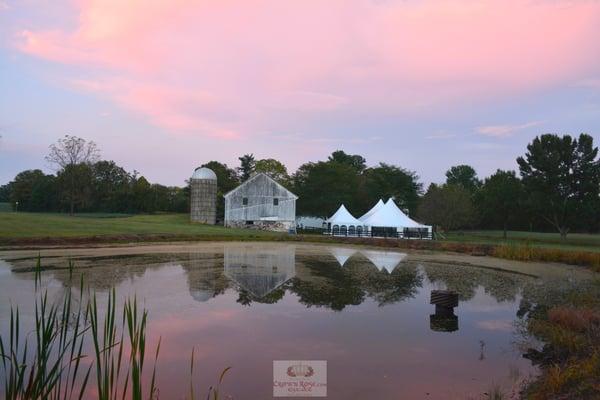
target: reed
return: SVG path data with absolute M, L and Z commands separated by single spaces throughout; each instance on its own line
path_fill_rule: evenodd
M 95 293 L 90 296 L 88 302 L 83 302 L 84 284 L 82 275 L 79 285 L 79 295 L 75 300 L 70 284 L 62 302 L 50 304 L 46 290 L 41 291 L 41 260 L 38 256 L 35 271 L 35 319 L 32 334 L 34 340 L 23 334 L 27 329 L 23 325 L 18 305 L 11 308 L 9 331 L 7 337 L 0 336 L 0 366 L 4 379 L 4 398 L 8 400 L 35 399 L 67 400 L 92 396 L 101 400 L 112 400 L 130 398 L 136 400 L 159 398 L 156 383 L 156 372 L 161 342 L 160 337 L 154 353 L 154 361 L 149 386 L 144 385 L 144 372 L 147 344 L 146 340 L 148 317 L 148 310 L 138 308 L 137 297 L 126 299 L 118 316 L 116 292 L 114 288 L 109 292 L 105 312 L 101 313 Z M 228 367 L 220 375 L 217 386 L 209 388 L 207 399 L 218 400 L 220 387 Z M 85 344 L 91 340 L 92 354 L 84 354 Z M 96 390 L 88 385 L 95 370 Z M 69 276 L 72 280 L 74 265 L 69 261 Z M 194 351 L 190 368 L 190 381 L 193 377 Z M 193 386 L 190 382 L 190 399 L 194 399 Z
M 23 331 L 18 307 L 11 307 L 11 311 L 8 342 L 0 336 L 0 356 L 4 373 L 4 398 L 9 399 L 60 399 L 83 398 L 83 390 L 76 392 L 77 387 L 82 387 L 79 382 L 87 382 L 90 370 L 84 373 L 80 362 L 85 356 L 83 352 L 83 342 L 87 330 L 80 322 L 82 314 L 81 305 L 73 314 L 72 303 L 72 293 L 70 289 L 65 296 L 62 305 L 49 304 L 47 292 L 41 293 L 35 302 L 35 326 L 33 331 L 34 343 L 32 344 L 26 336 L 24 341 L 20 340 Z M 36 287 L 41 279 L 36 274 Z

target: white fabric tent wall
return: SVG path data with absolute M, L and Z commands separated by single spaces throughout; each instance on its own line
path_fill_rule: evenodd
M 399 233 L 402 233 L 405 228 L 414 229 L 427 229 L 429 237 L 432 229 L 431 226 L 424 225 L 417 222 L 408 217 L 395 203 L 392 199 L 389 199 L 383 206 L 376 210 L 373 214 L 362 220 L 363 223 L 371 233 L 373 227 L 390 228 L 396 228 Z
M 332 227 L 334 225 L 359 226 L 363 226 L 362 222 L 354 217 L 350 213 L 343 204 L 342 204 L 333 216 L 326 220 L 327 223 L 331 223 Z
M 380 199 L 376 204 L 375 206 L 374 206 L 362 216 L 358 218 L 361 222 L 365 221 L 368 218 L 375 213 L 381 208 L 383 207 L 385 203 L 384 203 L 382 199 Z
M 411 219 L 398 208 L 391 198 L 390 200 L 381 207 L 374 213 L 362 221 L 364 225 L 371 227 L 381 227 L 412 228 L 420 228 L 425 226 Z
M 363 223 L 350 214 L 343 204 L 342 204 L 333 216 L 326 220 L 329 226 L 330 231 L 333 236 L 361 236 L 364 230 L 363 227 Z

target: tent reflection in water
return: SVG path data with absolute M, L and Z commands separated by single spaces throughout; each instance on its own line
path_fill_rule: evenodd
M 353 249 L 340 247 L 332 247 L 334 248 L 330 248 L 330 252 L 342 267 L 343 267 L 347 260 L 357 253 L 357 251 Z
M 403 259 L 407 257 L 407 254 L 395 252 L 387 251 L 362 250 L 361 253 L 380 271 L 385 271 L 391 273 L 400 263 Z
M 270 248 L 240 247 L 226 246 L 224 252 L 224 265 L 225 275 L 242 289 L 248 292 L 257 299 L 263 298 L 284 284 L 295 276 L 295 247 L 291 245 L 289 246 L 278 246 Z
M 366 213 L 358 219 L 351 215 L 344 205 L 342 204 L 335 214 L 326 221 L 327 225 L 325 233 L 335 236 L 380 237 L 411 238 L 428 239 L 432 239 L 432 227 L 418 223 L 410 218 L 396 205 L 391 197 L 385 204 L 381 199 Z
M 369 260 L 371 264 L 375 266 L 379 271 L 383 271 L 389 273 L 393 272 L 398 266 L 407 256 L 407 254 L 398 252 L 390 251 L 366 250 L 360 250 L 358 251 L 350 248 L 338 247 L 333 247 L 329 249 L 330 252 L 342 267 L 345 265 L 348 260 L 356 254 L 362 254 L 365 258 Z

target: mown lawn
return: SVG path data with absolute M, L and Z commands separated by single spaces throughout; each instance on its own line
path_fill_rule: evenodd
M 585 234 L 573 233 L 569 234 L 565 240 L 561 239 L 558 233 L 525 232 L 521 231 L 509 231 L 506 240 L 502 237 L 503 231 L 463 231 L 461 232 L 450 232 L 445 234 L 445 240 L 455 242 L 473 243 L 497 245 L 502 244 L 528 245 L 537 247 L 552 248 L 568 250 L 579 250 L 600 252 L 600 234 Z
M 273 233 L 253 230 L 225 228 L 221 226 L 214 226 L 190 223 L 188 214 L 137 215 L 133 216 L 108 214 L 84 214 L 73 216 L 62 214 L 30 213 L 10 213 L 0 213 L 0 238 L 81 237 L 103 235 L 163 235 L 216 236 L 238 236 L 243 237 L 277 235 Z

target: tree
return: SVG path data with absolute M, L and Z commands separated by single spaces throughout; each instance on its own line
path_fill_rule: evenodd
M 40 169 L 34 170 L 27 170 L 19 173 L 10 184 L 11 190 L 9 200 L 13 203 L 19 203 L 18 209 L 24 211 L 48 211 L 50 206 L 54 204 L 55 200 L 55 187 L 52 176 L 45 175 Z
M 152 186 L 147 180 L 147 179 L 142 176 L 136 180 L 133 185 L 133 200 L 134 210 L 137 212 L 149 213 L 155 211 L 154 206 L 153 208 L 154 203 L 152 195 Z
M 255 169 L 256 162 L 253 154 L 246 154 L 243 156 L 238 158 L 240 161 L 240 166 L 238 169 L 241 181 L 243 182 L 250 178 Z
M 513 222 L 521 209 L 522 209 L 523 187 L 521 182 L 514 171 L 507 171 L 497 170 L 495 173 L 485 180 L 476 197 L 476 203 L 480 213 L 484 221 L 493 225 L 500 225 L 503 230 L 503 237 L 507 239 L 507 229 L 509 222 Z
M 224 194 L 232 190 L 240 184 L 235 170 L 222 163 L 215 161 L 211 161 L 201 166 L 211 169 L 217 175 L 217 219 L 224 219 Z
M 477 174 L 474 168 L 468 165 L 458 165 L 450 168 L 446 173 L 446 184 L 453 185 L 458 185 L 473 193 L 481 186 L 481 181 L 478 179 Z
M 382 163 L 378 167 L 370 168 L 365 171 L 365 184 L 367 203 L 367 207 L 370 207 L 380 199 L 394 198 L 395 202 L 402 208 L 409 210 L 410 214 L 416 213 L 416 211 L 422 186 L 418 181 L 418 177 L 415 173 L 396 166 Z
M 99 158 L 99 151 L 95 143 L 75 136 L 66 135 L 55 143 L 50 146 L 50 152 L 46 158 L 48 162 L 58 167 L 62 174 L 63 188 L 68 192 L 65 197 L 70 199 L 69 209 L 71 216 L 74 212 L 76 200 L 83 192 L 82 188 L 77 187 L 77 180 L 83 178 L 75 174 L 81 174 L 84 169 L 75 167 L 84 164 L 90 164 L 96 162 Z
M 299 196 L 298 207 L 299 214 L 321 217 L 326 217 L 332 214 L 341 204 L 345 204 L 349 210 L 355 212 L 359 206 L 360 177 L 355 168 L 347 164 L 336 162 L 319 162 L 303 164 L 294 176 L 294 192 Z
M 92 170 L 94 211 L 115 212 L 124 212 L 129 210 L 131 205 L 131 186 L 133 182 L 133 177 L 128 172 L 113 161 L 103 161 L 96 162 L 92 166 Z
M 7 183 L 9 184 L 1 185 L 0 188 L 0 202 L 9 202 L 12 189 L 12 183 Z
M 271 158 L 267 159 L 263 159 L 256 161 L 254 171 L 258 173 L 265 173 L 277 181 L 281 184 L 285 186 L 289 185 L 289 177 L 287 169 L 284 164 L 277 160 Z
M 432 225 L 437 225 L 446 231 L 460 229 L 471 225 L 475 219 L 475 211 L 472 199 L 472 194 L 466 189 L 459 185 L 451 185 L 447 184 L 440 186 L 431 184 L 421 201 L 418 210 L 418 217 L 425 223 Z
M 560 233 L 561 238 L 565 238 L 577 219 L 583 219 L 591 213 L 598 199 L 600 187 L 600 162 L 597 158 L 598 148 L 593 146 L 593 138 L 586 134 L 581 134 L 577 140 L 568 135 L 560 137 L 554 134 L 545 134 L 534 139 L 527 147 L 527 152 L 524 157 L 517 158 L 520 172 L 531 205 L 537 213 Z
M 76 207 L 81 210 L 92 210 L 93 198 L 93 175 L 91 165 L 84 163 L 67 165 L 67 166 L 57 173 L 57 182 L 61 200 L 66 206 L 72 216 Z
M 350 155 L 341 150 L 337 150 L 332 153 L 328 158 L 328 162 L 335 162 L 353 167 L 357 172 L 362 173 L 366 168 L 366 159 L 359 155 Z

